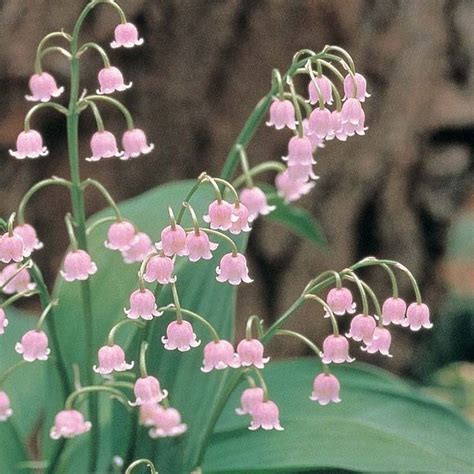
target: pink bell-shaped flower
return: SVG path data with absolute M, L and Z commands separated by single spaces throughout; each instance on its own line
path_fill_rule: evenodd
M 143 402 L 139 407 L 139 424 L 149 427 L 154 425 L 154 416 L 157 410 L 161 410 L 163 408 L 154 402 Z
M 56 415 L 54 425 L 50 431 L 50 437 L 55 440 L 62 438 L 72 438 L 87 432 L 91 429 L 92 424 L 88 421 L 85 421 L 84 416 L 81 412 L 73 409 L 68 410 L 62 410 Z
M 41 134 L 35 130 L 31 129 L 27 131 L 22 131 L 18 136 L 16 142 L 17 151 L 9 150 L 10 155 L 18 159 L 31 158 L 37 158 L 41 156 L 45 156 L 49 153 L 47 148 L 43 144 L 43 140 Z
M 312 152 L 312 146 L 311 142 L 308 137 L 304 136 L 303 137 L 295 136 L 290 139 L 288 146 L 288 155 L 282 158 L 290 165 L 310 165 L 315 163 Z
M 156 377 L 152 376 L 147 376 L 145 377 L 141 377 L 137 379 L 134 385 L 134 393 L 136 398 L 135 402 L 130 402 L 130 406 L 139 406 L 148 403 L 158 403 L 162 401 L 168 394 L 167 390 L 161 389 L 160 382 Z
M 253 387 L 245 389 L 242 394 L 240 400 L 241 406 L 235 409 L 235 413 L 238 415 L 244 415 L 253 413 L 256 407 L 262 403 L 264 398 L 264 390 L 260 387 Z
M 366 80 L 360 73 L 355 73 L 354 78 L 348 73 L 344 79 L 344 85 L 343 83 L 345 93 L 344 100 L 350 98 L 355 98 L 361 102 L 364 102 L 366 98 L 370 97 L 366 90 L 367 85 Z M 355 91 L 354 84 L 355 84 L 357 90 L 357 94 Z
M 389 357 L 393 357 L 389 352 L 390 347 L 391 343 L 391 335 L 387 328 L 376 327 L 374 331 L 373 338 L 366 346 L 361 348 L 361 349 L 370 353 L 374 353 L 378 352 Z
M 130 297 L 130 309 L 124 309 L 125 312 L 128 318 L 135 319 L 141 318 L 145 320 L 151 320 L 155 317 L 160 317 L 163 313 L 159 311 L 158 312 L 154 294 L 148 289 L 138 289 L 133 292 Z
M 15 345 L 15 351 L 18 353 L 23 355 L 23 359 L 28 362 L 32 362 L 36 360 L 47 360 L 51 350 L 48 347 L 48 336 L 42 331 L 32 330 L 27 332 L 22 336 L 21 341 Z
M 99 366 L 94 365 L 93 370 L 97 373 L 103 375 L 107 375 L 113 372 L 122 372 L 134 368 L 134 362 L 128 363 L 125 360 L 125 354 L 123 349 L 119 345 L 115 344 L 113 345 L 106 345 L 100 348 L 98 352 L 98 358 Z
M 150 258 L 146 265 L 146 269 L 144 275 L 145 281 L 150 282 L 157 282 L 163 284 L 173 283 L 176 281 L 176 277 L 173 274 L 174 268 L 174 264 L 173 260 L 169 257 L 161 255 L 157 255 Z
M 0 335 L 3 335 L 5 331 L 5 329 L 8 325 L 9 322 L 6 316 L 5 312 L 1 307 L 0 309 Z
M 327 108 L 321 109 L 319 107 L 313 110 L 309 118 L 309 128 L 318 138 L 323 139 L 325 138 L 333 132 L 331 116 L 331 112 Z
M 13 276 L 18 270 L 18 265 L 14 263 L 6 266 L 0 273 L 0 285 L 4 285 L 8 280 L 10 280 L 3 288 L 3 293 L 8 294 L 12 294 L 22 292 L 36 288 L 36 284 L 31 282 L 31 277 L 29 273 L 28 269 L 24 268 L 14 277 Z
M 199 346 L 201 342 L 194 333 L 192 325 L 187 321 L 174 321 L 169 324 L 166 331 L 166 336 L 168 337 L 163 336 L 162 339 L 165 349 L 169 350 L 173 350 L 177 349 L 181 352 L 189 351 L 192 348 Z
M 231 233 L 237 235 L 242 232 L 247 232 L 251 231 L 251 227 L 249 226 L 249 222 L 250 218 L 248 209 L 244 204 L 240 203 L 234 205 L 233 215 L 238 217 L 232 224 L 230 230 Z
M 339 288 L 334 288 L 329 291 L 326 300 L 327 303 L 335 315 L 343 315 L 347 312 L 349 314 L 353 314 L 356 309 L 356 305 L 353 301 L 353 297 L 351 291 L 346 288 L 343 287 Z M 324 317 L 329 317 L 328 313 Z
M 110 43 L 111 48 L 121 48 L 119 47 L 131 48 L 135 46 L 142 45 L 144 42 L 143 38 L 139 38 L 138 31 L 135 25 L 131 23 L 122 23 L 117 25 L 114 32 L 114 41 Z
M 365 131 L 369 128 L 365 126 L 365 113 L 362 108 L 360 110 L 359 119 L 357 124 L 354 124 L 349 121 L 344 123 L 342 120 L 342 112 L 341 115 L 341 119 L 342 129 L 343 133 L 347 136 L 353 136 L 356 134 L 360 136 L 365 136 Z
M 328 364 L 332 362 L 336 363 L 351 362 L 355 360 L 349 356 L 349 343 L 347 339 L 340 335 L 331 335 L 325 338 L 323 343 L 323 347 L 322 362 Z
M 17 226 L 13 230 L 14 234 L 21 237 L 23 241 L 24 245 L 24 250 L 23 255 L 26 257 L 30 256 L 33 251 L 43 248 L 43 243 L 39 241 L 36 231 L 32 225 L 28 224 L 22 224 Z
M 63 269 L 60 273 L 66 281 L 71 282 L 77 280 L 87 280 L 89 277 L 97 272 L 97 267 L 87 252 L 83 250 L 73 250 L 68 252 L 64 260 Z
M 249 220 L 253 220 L 260 215 L 267 215 L 277 207 L 268 205 L 267 198 L 264 192 L 258 187 L 255 186 L 250 188 L 243 188 L 241 191 L 239 196 L 240 202 L 246 206 L 249 212 Z
M 25 95 L 26 100 L 30 101 L 39 102 L 37 101 L 46 102 L 50 101 L 51 97 L 57 97 L 61 95 L 65 88 L 63 87 L 58 88 L 57 84 L 53 76 L 46 72 L 41 72 L 43 73 L 33 74 L 29 81 L 29 87 L 32 95 Z
M 344 103 L 342 107 L 341 114 L 341 120 L 342 124 L 349 123 L 354 126 L 359 126 L 361 123 L 363 126 L 365 116 L 363 115 L 363 111 L 360 103 L 357 99 L 353 98 L 349 98 Z
M 304 136 L 306 136 L 310 141 L 312 146 L 312 150 L 313 154 L 315 152 L 317 148 L 324 148 L 325 146 L 325 139 L 319 137 L 310 129 L 309 120 L 307 119 L 303 119 L 303 126 Z M 331 136 L 329 133 L 327 137 Z M 332 131 L 332 126 L 331 129 Z
M 350 326 L 350 331 L 346 333 L 346 337 L 351 338 L 355 341 L 362 341 L 366 344 L 369 344 L 372 339 L 376 326 L 376 322 L 373 317 L 368 315 L 358 314 L 352 320 Z
M 203 216 L 204 221 L 210 224 L 211 229 L 229 230 L 234 222 L 238 220 L 238 216 L 234 214 L 234 206 L 228 202 L 223 200 L 219 202 L 220 201 L 214 200 L 209 206 L 208 210 L 208 214 Z
M 228 282 L 233 285 L 238 285 L 243 281 L 250 284 L 253 280 L 249 277 L 249 273 L 245 256 L 240 253 L 233 255 L 231 252 L 223 256 L 218 267 L 216 269 L 217 277 L 217 281 L 222 282 Z
M 110 67 L 106 67 L 100 70 L 98 74 L 98 79 L 100 87 L 96 92 L 99 94 L 110 94 L 116 91 L 124 91 L 132 86 L 132 82 L 125 84 L 123 76 L 121 72 L 118 68 L 112 66 Z
M 339 398 L 340 384 L 338 380 L 334 375 L 322 373 L 317 376 L 314 381 L 313 386 L 313 390 L 310 399 L 314 401 L 317 401 L 320 405 L 325 406 L 331 402 L 338 403 L 342 400 Z
M 170 257 L 174 255 L 182 256 L 187 255 L 186 248 L 186 233 L 182 226 L 175 224 L 176 225 L 171 225 L 164 228 L 161 233 L 161 241 L 157 245 L 158 250 L 162 250 L 165 255 Z
M 265 364 L 270 360 L 270 357 L 263 357 L 264 350 L 264 346 L 259 340 L 255 339 L 242 339 L 237 346 L 237 353 L 240 360 L 241 366 L 255 366 L 256 368 L 263 369 Z
M 94 133 L 91 139 L 90 146 L 91 146 L 92 156 L 86 158 L 86 161 L 98 161 L 103 158 L 120 157 L 122 156 L 122 152 L 119 152 L 115 136 L 111 132 L 103 130 L 105 131 L 99 131 Z
M 269 121 L 266 122 L 266 125 L 275 127 L 278 130 L 283 129 L 285 126 L 294 131 L 296 127 L 295 110 L 293 104 L 290 100 L 286 100 L 274 99 L 270 107 L 270 116 Z
M 331 119 L 330 127 L 331 129 L 329 133 L 327 134 L 326 139 L 329 140 L 336 138 L 341 141 L 346 141 L 348 136 L 348 132 L 350 132 L 350 127 L 346 126 L 349 124 L 342 124 L 342 116 L 341 112 L 335 110 L 331 112 L 331 116 L 330 121 Z M 350 134 L 353 135 L 353 133 Z
M 322 97 L 325 104 L 331 105 L 333 102 L 332 88 L 330 80 L 326 76 L 322 75 L 316 77 L 310 81 L 308 85 L 309 103 L 313 105 L 319 101 L 318 89 Z
M 214 369 L 222 370 L 228 367 L 236 368 L 240 367 L 240 363 L 238 355 L 234 352 L 234 348 L 230 342 L 223 340 L 211 341 L 204 347 L 204 357 L 202 371 L 206 373 Z
M 155 438 L 174 437 L 183 434 L 187 429 L 187 425 L 183 423 L 179 411 L 174 408 L 165 408 L 161 407 L 154 412 L 153 421 L 153 428 L 149 432 L 150 438 Z
M 13 414 L 13 410 L 11 409 L 10 400 L 8 396 L 5 391 L 0 391 L 0 422 L 5 421 Z
M 130 222 L 124 221 L 117 221 L 109 227 L 107 234 L 107 240 L 104 246 L 112 250 L 118 250 L 122 251 L 128 249 L 132 244 L 136 235 L 135 227 Z
M 201 259 L 208 260 L 212 258 L 212 251 L 217 250 L 218 244 L 210 241 L 208 236 L 205 232 L 199 231 L 191 231 L 187 233 L 186 242 L 186 249 L 188 257 L 191 262 L 195 262 Z
M 252 418 L 251 423 L 249 429 L 253 431 L 262 428 L 265 430 L 269 430 L 274 429 L 281 432 L 284 428 L 280 425 L 279 416 L 279 410 L 277 405 L 272 401 L 268 400 L 256 405 L 253 410 L 251 414 Z
M 300 182 L 305 183 L 310 179 L 315 180 L 319 177 L 315 175 L 313 171 L 313 164 L 300 164 L 294 163 L 296 164 L 288 164 L 288 175 L 291 180 Z
M 294 180 L 290 178 L 288 170 L 285 170 L 277 175 L 275 180 L 275 184 L 277 189 L 278 195 L 283 198 L 287 202 L 293 202 L 298 200 L 304 195 L 308 194 L 316 184 L 313 182 L 306 182 Z
M 13 233 L 11 236 L 8 232 L 0 236 L 0 261 L 5 263 L 9 263 L 12 261 L 17 262 L 21 262 L 25 255 L 25 247 L 24 242 L 22 237 Z
M 142 154 L 149 154 L 154 148 L 154 144 L 148 144 L 146 136 L 143 130 L 135 128 L 130 130 L 125 131 L 122 137 L 122 144 L 124 152 L 121 158 L 122 160 L 126 160 L 140 156 Z
M 126 249 L 121 251 L 122 256 L 125 263 L 130 264 L 136 262 L 142 261 L 153 251 L 154 247 L 152 243 L 151 239 L 146 233 L 142 232 L 138 232 L 131 243 L 130 247 Z
M 393 324 L 398 325 L 402 324 L 404 320 L 407 307 L 406 302 L 401 298 L 394 298 L 392 297 L 385 300 L 382 307 L 383 323 L 385 325 Z
M 423 328 L 429 329 L 433 327 L 432 323 L 430 321 L 430 312 L 428 306 L 423 303 L 418 304 L 417 302 L 409 304 L 406 314 L 406 318 L 402 321 L 401 325 L 405 327 L 409 327 L 413 331 L 417 331 Z

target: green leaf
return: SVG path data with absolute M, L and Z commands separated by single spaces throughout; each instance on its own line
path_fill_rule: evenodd
M 270 205 L 276 206 L 276 209 L 267 216 L 266 219 L 280 223 L 297 234 L 309 240 L 319 246 L 326 246 L 327 242 L 321 227 L 316 219 L 305 209 L 285 202 L 282 198 L 277 195 L 275 188 L 267 184 L 258 184 L 264 190 L 267 195 L 268 201 Z
M 174 316 L 169 312 L 151 323 L 150 346 L 147 355 L 149 373 L 158 376 L 163 387 L 170 391 L 170 404 L 179 409 L 190 430 L 178 439 L 159 441 L 150 439 L 145 428 L 136 428 L 136 419 L 128 416 L 121 406 L 111 410 L 105 396 L 101 397 L 101 470 L 110 465 L 112 456 L 120 455 L 130 462 L 138 457 L 155 458 L 158 469 L 163 472 L 189 472 L 194 466 L 203 434 L 203 428 L 209 419 L 208 412 L 216 401 L 224 374 L 203 374 L 199 369 L 202 362 L 202 347 L 211 339 L 206 328 L 195 321 L 191 322 L 203 345 L 186 353 L 165 351 L 161 339 Z M 106 337 L 113 324 L 125 318 L 123 308 L 128 306 L 129 294 L 137 288 L 138 264 L 128 265 L 124 264 L 119 253 L 104 248 L 106 229 L 106 224 L 92 233 L 89 242 L 89 250 L 99 270 L 90 280 L 94 318 L 94 346 L 98 348 L 106 342 Z M 205 316 L 216 328 L 222 338 L 231 338 L 234 325 L 235 290 L 231 285 L 218 283 L 215 278 L 215 270 L 221 255 L 230 251 L 226 243 L 221 240 L 213 260 L 190 263 L 185 259 L 177 259 L 177 286 L 182 306 Z M 169 222 L 167 209 L 170 205 L 176 212 L 194 182 L 180 182 L 159 187 L 119 205 L 124 217 L 133 221 L 141 231 L 147 232 L 155 241 L 159 241 L 159 233 Z M 79 283 L 68 283 L 58 280 L 55 292 L 60 302 L 56 312 L 56 322 L 61 338 L 61 347 L 69 364 L 84 364 L 85 340 Z M 144 332 L 130 325 L 119 333 L 117 341 L 126 347 L 127 359 L 138 362 L 138 337 L 133 337 L 136 332 L 143 338 Z M 197 191 L 191 202 L 198 215 L 204 214 L 213 196 L 210 187 Z M 78 466 L 88 456 L 83 443 L 68 443 L 69 447 L 64 458 Z M 169 288 L 165 287 L 159 299 L 160 306 L 171 302 Z M 106 211 L 91 217 L 93 222 L 111 212 Z M 245 238 L 241 237 L 234 240 L 241 246 Z M 186 217 L 184 224 L 189 227 L 191 221 Z M 49 424 L 55 414 L 49 413 Z
M 296 472 L 317 469 L 345 469 L 367 472 L 472 472 L 474 465 L 472 454 L 473 431 L 471 425 L 455 410 L 421 394 L 398 379 L 359 364 L 334 368 L 334 373 L 340 378 L 342 403 L 323 407 L 309 400 L 313 378 L 319 371 L 314 361 L 309 358 L 270 364 L 265 370 L 271 397 L 279 404 L 283 432 L 266 431 L 251 432 L 247 429 L 248 419 L 236 416 L 233 411 L 238 405 L 239 392 L 233 395 L 222 416 L 205 459 L 203 469 L 205 473 Z
M 7 422 L 0 422 L 0 472 L 11 472 L 16 471 L 20 462 L 27 461 L 28 457 L 25 448 L 28 437 L 32 433 L 40 415 L 40 411 L 46 395 L 45 390 L 45 367 L 52 362 L 41 362 L 37 361 L 23 365 L 14 371 L 1 387 L 9 396 L 14 413 Z M 0 336 L 0 374 L 21 360 L 21 356 L 15 352 L 14 347 L 24 333 L 34 328 L 36 323 L 36 319 L 10 306 L 6 311 L 9 322 L 4 335 Z

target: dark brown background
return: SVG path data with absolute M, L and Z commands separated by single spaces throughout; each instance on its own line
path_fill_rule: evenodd
M 321 49 L 327 43 L 343 46 L 352 53 L 359 71 L 366 75 L 372 97 L 366 105 L 368 134 L 344 143 L 331 143 L 318 154 L 317 172 L 321 177 L 314 191 L 301 202 L 320 220 L 330 245 L 324 250 L 293 236 L 275 224 L 258 222 L 251 239 L 249 253 L 256 284 L 241 288 L 239 314 L 242 320 L 254 312 L 271 321 L 295 299 L 307 281 L 317 272 L 330 268 L 340 269 L 369 253 L 399 260 L 414 270 L 437 319 L 443 316 L 435 310 L 446 295 L 447 282 L 458 286 L 461 292 L 472 292 L 472 259 L 462 272 L 440 271 L 452 265 L 444 259 L 447 231 L 461 213 L 473 212 L 472 182 L 474 109 L 473 94 L 473 3 L 469 0 L 250 0 L 246 1 L 166 0 L 125 0 L 120 2 L 147 42 L 143 47 L 127 51 L 110 51 L 111 61 L 122 69 L 126 80 L 134 80 L 134 88 L 120 96 L 156 145 L 154 154 L 132 162 L 109 161 L 83 165 L 83 174 L 101 180 L 119 201 L 135 195 L 149 188 L 176 178 L 192 178 L 204 170 L 218 174 L 229 148 L 255 103 L 268 91 L 273 66 L 285 71 L 294 52 L 301 48 Z M 15 210 L 23 193 L 38 180 L 54 175 L 68 176 L 64 125 L 61 117 L 50 114 L 38 116 L 32 126 L 43 131 L 51 156 L 37 161 L 16 161 L 8 156 L 29 105 L 23 99 L 32 70 L 37 42 L 49 31 L 63 27 L 69 32 L 84 2 L 68 0 L 2 0 L 0 10 L 0 160 L 0 216 Z M 67 243 L 61 220 L 71 204 L 61 191 L 50 189 L 33 200 L 29 214 L 47 247 L 38 258 L 51 282 Z M 262 128 L 248 152 L 252 164 L 284 155 L 289 134 Z M 394 330 L 393 359 L 376 361 L 397 372 L 408 372 L 413 349 L 429 336 Z M 84 34 L 107 46 L 118 18 L 102 6 L 89 19 Z M 310 305 L 303 309 L 292 325 L 319 339 L 328 328 Z M 84 87 L 95 91 L 100 58 L 89 52 L 83 67 Z M 44 64 L 63 86 L 68 84 L 67 60 L 49 57 Z M 271 351 L 282 355 L 303 353 L 304 349 L 296 342 L 276 341 Z M 86 114 L 81 125 L 83 157 L 88 151 L 87 139 L 94 130 L 93 118 Z M 121 116 L 104 111 L 107 127 L 118 133 L 123 127 Z M 370 273 L 365 275 L 383 295 L 389 291 L 388 284 Z M 93 197 L 87 203 L 91 213 L 103 207 L 102 201 Z M 405 281 L 401 291 L 409 300 L 413 297 Z

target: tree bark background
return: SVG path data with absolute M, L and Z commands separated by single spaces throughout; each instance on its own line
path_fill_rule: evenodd
M 397 259 L 414 270 L 433 312 L 446 295 L 446 286 L 438 269 L 445 251 L 447 230 L 472 191 L 474 127 L 473 67 L 474 53 L 474 6 L 470 0 L 124 0 L 120 3 L 145 39 L 145 45 L 130 51 L 110 51 L 111 60 L 135 86 L 120 97 L 133 113 L 137 125 L 145 129 L 156 146 L 154 154 L 130 162 L 112 161 L 83 164 L 83 175 L 97 177 L 120 201 L 175 178 L 193 178 L 204 170 L 217 174 L 237 133 L 258 100 L 268 91 L 273 66 L 285 71 L 298 48 L 321 49 L 326 43 L 341 45 L 353 55 L 358 70 L 367 76 L 371 97 L 366 106 L 368 130 L 366 137 L 333 143 L 318 152 L 317 172 L 321 177 L 314 191 L 301 202 L 319 219 L 330 244 L 324 250 L 295 237 L 277 225 L 259 221 L 251 238 L 249 253 L 255 284 L 239 289 L 239 322 L 255 312 L 270 322 L 294 300 L 311 277 L 328 268 L 340 269 L 369 254 Z M 0 105 L 0 216 L 14 211 L 24 193 L 34 182 L 52 175 L 68 176 L 65 129 L 61 116 L 39 113 L 33 126 L 43 132 L 51 155 L 38 161 L 17 161 L 8 157 L 29 105 L 24 99 L 38 41 L 52 29 L 70 30 L 84 2 L 69 0 L 4 0 L 0 7 Z M 58 189 L 50 189 L 36 196 L 28 213 L 47 247 L 39 255 L 40 263 L 51 283 L 68 241 L 61 217 L 69 210 L 69 202 Z M 285 155 L 288 133 L 262 128 L 248 151 L 251 164 Z M 394 330 L 394 359 L 376 361 L 394 371 L 407 373 L 414 349 L 427 335 Z M 98 8 L 87 23 L 84 35 L 107 45 L 118 20 L 107 8 Z M 306 305 L 291 325 L 320 341 L 328 329 L 317 307 Z M 92 51 L 82 65 L 84 88 L 95 91 L 100 59 Z M 63 86 L 69 83 L 65 58 L 49 58 L 43 64 Z M 271 353 L 278 355 L 296 355 L 306 351 L 298 342 L 285 339 L 272 344 Z M 96 127 L 92 115 L 85 115 L 81 125 L 83 156 L 88 152 L 88 139 Z M 120 133 L 123 117 L 106 109 L 103 115 L 108 129 Z M 363 274 L 384 296 L 389 294 L 389 282 L 370 272 Z M 90 214 L 103 207 L 103 202 L 93 196 L 87 203 Z M 406 281 L 400 291 L 409 301 L 413 296 Z

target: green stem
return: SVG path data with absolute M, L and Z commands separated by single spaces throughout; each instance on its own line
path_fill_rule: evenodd
M 22 360 L 11 366 L 4 371 L 0 376 L 0 387 L 3 385 L 6 380 L 15 370 L 28 363 L 28 362 L 22 359 Z
M 139 459 L 130 464 L 127 468 L 125 472 L 125 474 L 132 474 L 133 469 L 137 466 L 141 464 L 145 464 L 149 467 L 150 471 L 151 474 L 158 474 L 158 471 L 156 471 L 155 467 L 151 461 L 147 459 Z
M 355 272 L 350 269 L 346 269 L 341 272 L 342 273 L 351 275 L 353 279 L 352 281 L 357 285 L 362 302 L 362 311 L 363 315 L 368 315 L 369 311 L 367 297 L 364 285 L 364 282 L 359 278 Z
M 187 202 L 183 202 L 182 207 L 187 208 L 190 214 L 194 229 L 196 235 L 199 235 L 200 232 L 198 219 L 193 207 Z
M 239 144 L 237 146 L 239 153 L 243 174 L 247 187 L 252 188 L 254 185 L 252 177 L 249 172 L 249 165 L 247 155 L 245 149 Z
M 70 42 L 72 37 L 63 31 L 53 32 L 48 34 L 39 42 L 36 53 L 35 66 L 35 73 L 40 74 L 42 73 L 41 60 L 41 53 L 44 46 L 49 40 L 55 37 L 61 37 L 65 39 Z
M 45 320 L 47 316 L 50 312 L 53 307 L 58 305 L 58 299 L 54 299 L 49 302 L 49 303 L 44 309 L 37 323 L 36 327 L 36 331 L 40 331 L 41 330 Z
M 92 386 L 83 387 L 71 393 L 67 398 L 64 407 L 67 411 L 73 409 L 75 399 L 81 395 L 90 394 L 96 392 L 106 392 L 111 394 L 128 408 L 128 404 L 129 400 L 126 398 L 122 392 L 109 386 L 105 385 L 96 385 Z
M 116 216 L 108 216 L 110 217 L 106 217 L 99 219 L 91 224 L 89 226 L 86 231 L 86 235 L 88 236 L 98 227 L 103 224 L 108 223 L 114 221 L 114 223 L 117 219 Z
M 183 202 L 184 203 L 189 203 L 192 197 L 206 178 L 206 173 L 200 173 L 202 174 L 198 177 L 196 182 L 188 193 Z M 182 205 L 177 215 L 176 220 L 177 224 L 180 224 L 184 215 L 185 207 L 186 206 Z
M 334 335 L 337 336 L 339 335 L 339 330 L 337 321 L 335 316 L 332 310 L 329 306 L 324 300 L 317 296 L 313 294 L 307 294 L 304 296 L 305 300 L 310 299 L 314 300 L 321 304 L 328 314 L 330 318 Z
M 148 376 L 146 365 L 146 352 L 148 348 L 148 344 L 146 341 L 142 341 L 140 348 L 140 355 L 139 360 L 140 374 L 142 378 L 144 378 Z
M 64 56 L 71 61 L 72 57 L 71 55 L 68 51 L 61 47 L 56 46 L 52 46 L 47 48 L 42 51 L 40 57 L 40 61 L 47 55 L 54 52 L 58 52 Z
M 114 346 L 114 339 L 117 332 L 120 328 L 124 326 L 132 323 L 137 325 L 142 328 L 144 328 L 145 324 L 139 320 L 125 319 L 114 325 L 109 332 L 107 340 L 107 344 L 110 346 Z
M 256 325 L 256 326 L 259 339 L 262 337 L 263 333 L 263 325 L 262 321 L 259 316 L 255 315 L 253 315 L 248 318 L 246 325 L 246 329 L 245 336 L 247 340 L 251 340 L 252 338 L 252 328 L 255 321 Z
M 263 397 L 263 401 L 265 402 L 269 400 L 268 395 L 268 388 L 263 376 L 260 370 L 254 367 L 253 370 L 256 375 L 260 385 L 263 390 L 264 394 Z
M 45 108 L 52 108 L 58 111 L 63 114 L 67 117 L 69 113 L 67 109 L 63 106 L 59 104 L 52 102 L 44 102 L 46 103 L 41 103 L 34 106 L 29 110 L 25 117 L 24 122 L 24 130 L 29 132 L 30 126 L 30 122 L 33 115 L 35 113 L 39 110 Z
M 99 109 L 93 101 L 85 101 L 91 108 L 92 111 L 95 119 L 97 128 L 100 133 L 104 132 L 105 128 Z M 82 106 L 80 101 L 78 107 L 78 108 Z M 83 110 L 81 107 L 81 112 Z
M 274 161 L 268 161 L 255 166 L 248 171 L 248 176 L 253 177 L 268 171 L 272 171 L 283 172 L 286 168 L 284 164 L 280 162 Z M 240 186 L 246 182 L 246 177 L 245 173 L 236 178 L 232 183 L 233 186 L 238 189 Z
M 398 286 L 396 277 L 394 273 L 389 266 L 385 264 L 381 264 L 380 266 L 386 271 L 389 276 L 391 282 L 392 290 L 392 294 L 393 298 L 397 299 L 399 294 L 398 291 Z
M 74 230 L 72 222 L 72 217 L 70 213 L 67 213 L 65 217 L 65 223 L 70 242 L 71 247 L 73 251 L 77 251 L 78 249 L 78 244 L 76 236 Z
M 172 290 L 172 294 L 175 308 L 176 310 L 176 314 L 177 320 L 180 324 L 183 321 L 181 307 L 179 300 L 179 297 L 177 292 L 176 283 L 173 282 L 171 286 Z
M 276 336 L 289 336 L 298 339 L 303 342 L 319 357 L 321 357 L 321 350 L 310 340 L 303 335 L 297 332 L 289 330 L 279 330 L 276 332 Z
M 32 262 L 29 258 L 28 260 L 18 267 L 17 268 L 15 272 L 0 285 L 0 291 L 2 291 L 23 269 L 27 268 L 31 268 L 32 264 Z
M 272 74 L 272 89 L 274 89 L 278 92 L 278 96 L 279 100 L 284 100 L 285 96 L 284 95 L 284 88 L 282 78 L 280 73 L 278 69 L 273 69 Z
M 21 298 L 34 296 L 34 295 L 38 294 L 38 291 L 34 290 L 28 290 L 23 292 L 17 293 L 12 296 L 0 304 L 0 308 L 6 308 L 15 302 L 21 299 Z
M 119 101 L 111 97 L 98 95 L 89 95 L 82 100 L 89 101 L 102 101 L 110 104 L 114 106 L 121 112 L 125 119 L 127 124 L 127 129 L 131 130 L 135 128 L 132 116 L 129 110 Z
M 90 42 L 83 44 L 76 54 L 76 57 L 79 58 L 90 48 L 95 49 L 100 55 L 103 62 L 105 68 L 110 68 L 111 66 L 110 61 L 104 49 L 97 44 L 93 42 Z
M 97 189 L 102 195 L 109 205 L 113 210 L 116 216 L 116 218 L 119 222 L 123 220 L 122 219 L 120 211 L 116 203 L 110 194 L 104 186 L 99 182 L 93 179 L 88 178 L 80 184 L 83 191 L 84 190 L 91 185 Z
M 291 78 L 289 77 L 288 76 L 286 80 L 289 87 L 292 98 L 293 105 L 295 109 L 297 121 L 297 125 L 298 135 L 301 139 L 304 135 L 303 124 L 303 120 L 300 105 L 298 101 L 297 96 L 295 89 L 294 84 Z

